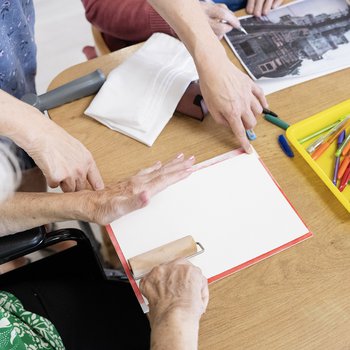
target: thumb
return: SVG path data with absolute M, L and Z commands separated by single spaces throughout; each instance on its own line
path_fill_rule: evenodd
M 100 173 L 95 162 L 96 161 L 93 161 L 88 171 L 87 175 L 87 179 L 94 191 L 95 190 L 102 190 L 104 187 L 104 183 Z
M 241 26 L 239 19 L 231 12 L 230 12 L 226 14 L 225 18 L 222 18 L 227 21 L 227 23 L 231 25 L 233 27 L 237 29 L 239 29 Z
M 116 205 L 118 209 L 118 218 L 138 209 L 139 209 L 147 205 L 149 201 L 149 194 L 145 191 L 141 192 L 141 193 L 133 195 L 126 199 L 121 200 L 120 199 Z
M 208 282 L 206 278 L 206 277 L 203 276 L 202 279 L 202 286 L 201 293 L 203 304 L 203 314 L 206 310 L 208 305 L 209 299 L 209 295 Z
M 230 11 L 225 4 L 214 5 L 215 8 L 212 9 L 212 18 L 214 18 L 217 20 L 222 21 L 228 25 L 235 28 L 240 28 L 240 22 L 233 12 Z

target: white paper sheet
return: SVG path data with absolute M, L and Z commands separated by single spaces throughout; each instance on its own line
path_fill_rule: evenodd
M 190 234 L 205 247 L 205 253 L 193 258 L 191 262 L 200 267 L 209 281 L 213 281 L 264 258 L 263 254 L 273 255 L 276 248 L 286 249 L 283 246 L 295 240 L 308 238 L 311 234 L 265 168 L 256 153 L 250 155 L 236 151 L 224 156 L 229 158 L 207 167 L 208 162 L 197 165 L 199 170 L 195 172 L 188 178 L 170 187 L 153 198 L 148 206 L 121 218 L 110 225 L 126 259 L 160 246 Z M 215 158 L 208 163 L 219 161 Z

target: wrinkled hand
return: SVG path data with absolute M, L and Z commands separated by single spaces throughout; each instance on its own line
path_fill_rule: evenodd
M 218 4 L 208 3 L 201 0 L 200 4 L 202 8 L 208 19 L 209 24 L 217 37 L 221 40 L 226 33 L 232 30 L 232 28 L 239 28 L 240 26 L 239 20 L 236 17 L 233 12 L 230 11 L 225 4 Z M 221 19 L 228 23 L 220 23 Z
M 28 145 L 25 149 L 42 171 L 47 180 L 49 186 L 53 188 L 60 186 L 64 192 L 70 192 L 79 191 L 85 189 L 88 182 L 94 190 L 104 189 L 104 183 L 94 160 L 90 152 L 76 139 L 71 136 L 60 127 L 51 121 L 42 118 L 42 125 L 38 126 L 36 133 L 41 137 L 36 137 L 32 144 Z M 33 128 L 37 127 L 33 125 Z
M 252 14 L 255 16 L 259 17 L 262 15 L 267 15 L 271 9 L 274 9 L 280 6 L 283 2 L 283 0 L 248 0 L 247 3 L 246 10 L 248 14 Z
M 141 280 L 140 285 L 140 289 L 142 293 L 148 300 L 150 308 L 149 316 L 151 323 L 155 322 L 159 322 L 170 313 L 174 311 L 180 311 L 186 313 L 189 318 L 193 318 L 199 320 L 201 316 L 206 310 L 209 299 L 209 293 L 207 280 L 203 275 L 200 269 L 184 259 L 180 259 L 173 262 L 155 267 L 148 275 Z
M 253 128 L 256 124 L 256 117 L 262 113 L 263 107 L 268 109 L 268 105 L 262 89 L 253 82 L 247 75 L 243 73 L 230 62 L 226 55 L 222 55 L 217 59 L 212 61 L 208 60 L 197 66 L 198 69 L 200 86 L 203 97 L 210 112 L 215 121 L 220 124 L 231 128 L 233 132 L 246 152 L 250 152 L 250 144 L 246 135 L 245 130 Z
M 164 165 L 159 162 L 150 167 L 140 171 L 129 179 L 107 187 L 103 190 L 94 192 L 90 191 L 86 191 L 83 198 L 83 204 L 86 208 L 87 216 L 86 221 L 94 222 L 101 225 L 105 225 L 132 211 L 146 206 L 150 198 L 167 187 L 189 176 L 193 171 L 192 166 L 195 160 L 193 156 L 186 159 L 182 153 L 172 160 Z

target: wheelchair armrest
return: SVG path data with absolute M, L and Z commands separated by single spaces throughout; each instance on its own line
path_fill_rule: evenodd
M 7 261 L 7 258 L 16 255 L 20 252 L 24 252 L 30 249 L 34 249 L 44 240 L 45 232 L 44 227 L 39 227 L 26 231 L 1 237 L 0 238 L 0 262 L 3 263 Z
M 47 233 L 43 226 L 29 230 L 6 236 L 0 237 L 0 264 L 2 264 L 12 260 L 39 250 L 60 242 L 70 240 L 76 241 L 78 244 L 81 243 L 90 244 L 89 240 L 83 232 L 77 229 L 61 229 Z

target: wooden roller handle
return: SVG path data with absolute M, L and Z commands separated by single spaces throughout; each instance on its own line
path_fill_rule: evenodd
M 197 252 L 197 246 L 192 236 L 186 236 L 182 238 L 169 243 L 154 249 L 131 258 L 128 261 L 135 279 L 136 279 L 149 272 L 156 266 L 166 263 L 170 262 L 179 258 L 184 258 L 194 254 Z

